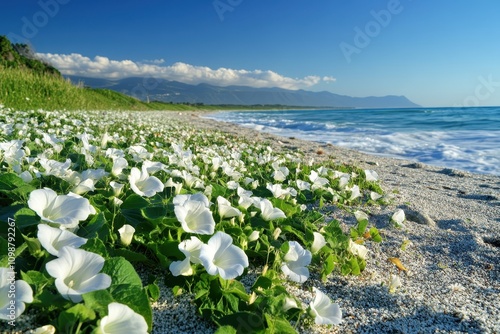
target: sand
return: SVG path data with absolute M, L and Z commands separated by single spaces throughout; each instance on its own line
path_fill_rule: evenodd
M 312 298 L 312 285 L 326 292 L 333 301 L 338 302 L 343 312 L 343 322 L 340 326 L 326 327 L 298 328 L 303 333 L 500 333 L 500 176 L 474 174 L 402 160 L 376 156 L 325 144 L 275 136 L 230 124 L 203 118 L 203 113 L 188 113 L 173 113 L 168 115 L 203 129 L 213 129 L 256 140 L 266 140 L 276 150 L 291 150 L 303 152 L 307 157 L 320 161 L 324 159 L 333 159 L 337 162 L 357 165 L 362 168 L 375 170 L 379 175 L 382 187 L 392 199 L 389 206 L 359 208 L 370 214 L 370 223 L 375 225 L 383 233 L 384 241 L 380 244 L 368 243 L 369 252 L 366 270 L 358 277 L 333 275 L 324 283 L 314 277 L 299 287 L 292 285 L 288 288 L 307 304 Z M 333 206 L 327 207 L 323 211 L 327 217 L 338 219 L 346 230 L 355 224 L 355 217 Z M 170 328 L 171 332 L 213 332 L 214 328 L 203 320 L 192 326 L 184 324 L 174 328 Z M 155 307 L 155 318 L 163 318 L 166 308 L 170 314 L 177 312 L 168 300 L 172 297 L 165 295 Z M 396 228 L 390 221 L 390 217 L 399 207 L 405 211 L 407 219 L 402 228 Z M 391 274 L 399 277 L 402 284 L 394 293 L 389 293 L 388 284 Z M 397 257 L 406 268 L 408 272 L 400 272 L 393 263 L 387 260 L 391 257 Z M 185 307 L 195 310 L 185 301 L 182 313 Z M 156 333 L 162 333 L 161 328 L 157 326 Z M 402 250 L 403 242 L 408 246 Z

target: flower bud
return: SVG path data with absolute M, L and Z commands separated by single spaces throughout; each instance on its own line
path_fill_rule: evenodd
M 127 246 L 132 242 L 133 234 L 134 236 L 135 229 L 134 227 L 128 224 L 126 224 L 122 226 L 118 231 L 120 234 L 120 240 L 122 244 L 122 245 Z

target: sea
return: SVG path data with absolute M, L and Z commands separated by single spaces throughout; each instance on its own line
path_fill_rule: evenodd
M 404 159 L 431 165 L 483 174 L 500 175 L 500 107 L 468 107 L 462 108 L 346 109 L 316 110 L 285 110 L 253 111 L 249 112 L 239 111 L 219 112 L 205 116 L 208 118 L 237 124 L 241 126 L 285 137 L 293 137 L 304 140 L 327 143 L 356 150 L 374 155 Z

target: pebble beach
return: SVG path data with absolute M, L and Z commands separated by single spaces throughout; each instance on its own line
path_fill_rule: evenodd
M 359 276 L 343 276 L 333 273 L 325 283 L 313 276 L 302 285 L 290 284 L 287 288 L 307 304 L 312 298 L 312 286 L 320 287 L 335 302 L 339 303 L 343 314 L 342 324 L 338 326 L 315 326 L 296 329 L 301 333 L 500 333 L 500 176 L 474 174 L 442 167 L 434 167 L 415 162 L 369 155 L 331 145 L 272 135 L 226 123 L 203 118 L 203 112 L 165 114 L 202 129 L 212 129 L 269 143 L 273 149 L 299 151 L 308 159 L 319 161 L 326 159 L 377 171 L 382 187 L 391 200 L 388 206 L 359 208 L 369 213 L 369 221 L 381 231 L 384 240 L 381 244 L 367 243 L 369 251 L 366 270 Z M 187 296 L 175 297 L 168 288 L 162 287 L 162 296 L 153 306 L 155 324 L 153 333 L 212 333 L 217 329 L 196 315 L 194 306 Z M 338 219 L 346 231 L 357 223 L 353 215 L 333 206 L 326 205 L 322 210 L 328 219 Z M 403 209 L 406 215 L 404 226 L 399 228 L 390 223 L 390 216 L 398 209 Z M 400 278 L 401 286 L 390 294 L 388 287 L 391 276 Z M 388 258 L 398 258 L 406 270 L 399 270 Z

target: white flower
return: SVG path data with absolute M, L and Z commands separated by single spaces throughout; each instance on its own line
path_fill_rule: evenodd
M 372 170 L 364 170 L 366 178 L 366 181 L 370 182 L 371 181 L 376 181 L 380 178 L 379 177 L 376 171 Z
M 114 195 L 115 196 L 119 196 L 123 190 L 124 184 L 119 183 L 111 180 L 110 185 L 113 191 Z
M 175 190 L 175 194 L 177 195 L 179 194 L 181 190 L 183 185 L 182 183 L 178 183 L 174 182 L 172 178 L 169 178 L 165 184 L 164 185 L 164 186 L 169 188 L 173 187 Z
M 105 261 L 103 257 L 97 254 L 83 250 L 70 247 L 64 247 L 59 250 L 59 258 L 51 261 L 46 264 L 46 270 L 52 277 L 56 278 L 55 283 L 57 289 L 65 299 L 78 303 L 83 300 L 81 295 L 88 292 L 105 289 L 111 285 L 111 278 L 107 274 L 99 273 L 103 267 Z
M 236 217 L 242 215 L 241 211 L 231 206 L 231 203 L 226 199 L 218 195 L 217 200 L 218 211 L 221 218 L 227 218 Z
M 56 332 L 56 328 L 52 325 L 46 325 L 36 328 L 35 330 L 31 330 L 26 333 L 28 334 L 55 334 Z
M 371 191 L 370 194 L 370 198 L 374 201 L 378 200 L 378 199 L 382 198 L 382 195 L 379 194 L 375 192 Z
M 255 206 L 261 210 L 261 214 L 262 218 L 266 221 L 269 221 L 281 218 L 286 218 L 286 216 L 282 210 L 278 208 L 274 208 L 272 204 L 268 199 L 264 199 L 260 198 L 260 199 L 254 201 L 254 206 Z
M 71 247 L 78 248 L 87 242 L 87 239 L 78 236 L 71 232 L 57 228 L 51 227 L 47 225 L 43 224 L 39 224 L 37 236 L 40 243 L 50 254 L 55 256 L 59 256 L 59 250 L 66 246 Z
M 250 242 L 258 240 L 260 236 L 260 232 L 258 231 L 253 231 L 248 238 L 248 242 L 249 240 Z
M 361 196 L 360 190 L 358 185 L 355 185 L 350 188 L 347 188 L 345 189 L 351 191 L 351 195 L 349 199 L 349 200 L 353 200 Z
M 354 212 L 355 217 L 358 223 L 359 222 L 366 220 L 370 220 L 369 219 L 368 215 L 365 212 L 358 210 Z
M 287 189 L 283 189 L 281 185 L 279 184 L 274 184 L 272 185 L 268 183 L 266 187 L 273 195 L 273 197 L 278 198 L 282 198 L 282 199 L 290 195 L 292 196 L 296 196 L 297 195 L 297 191 L 293 188 L 289 187 Z
M 202 245 L 199 258 L 206 270 L 211 275 L 215 275 L 219 274 L 223 279 L 232 279 L 242 275 L 244 268 L 249 266 L 248 258 L 244 251 L 233 245 L 231 236 L 221 231 L 219 231 L 211 237 L 207 244 Z
M 120 235 L 120 240 L 122 244 L 122 245 L 127 246 L 132 242 L 133 236 L 135 232 L 135 228 L 132 226 L 128 224 L 124 224 L 118 231 Z
M 143 316 L 135 312 L 128 306 L 117 302 L 113 302 L 108 305 L 108 315 L 104 317 L 100 320 L 99 328 L 101 334 L 121 334 L 125 333 L 130 334 L 148 334 L 148 326 Z
M 192 195 L 178 195 L 173 199 L 174 208 L 174 212 L 184 231 L 191 233 L 204 234 L 213 234 L 215 229 L 215 222 L 211 212 L 208 207 L 210 203 L 205 195 L 201 193 L 199 193 Z
M 315 293 L 315 298 L 310 304 L 311 313 L 315 318 L 315 324 L 320 325 L 327 325 L 331 324 L 338 325 L 342 322 L 342 313 L 340 308 L 337 303 L 332 303 L 330 299 L 326 295 L 316 288 L 312 288 Z
M 352 239 L 349 240 L 348 250 L 350 253 L 361 258 L 361 259 L 366 260 L 367 252 L 368 254 L 368 249 L 364 246 L 356 243 L 352 241 Z
M 25 171 L 19 174 L 19 175 L 24 182 L 29 183 L 33 180 L 33 178 L 30 172 L 29 171 Z
M 113 165 L 111 171 L 112 174 L 117 177 L 120 177 L 124 168 L 125 168 L 129 165 L 128 164 L 127 160 L 122 157 L 118 157 L 113 160 Z
M 316 171 L 312 170 L 309 176 L 309 179 L 312 183 L 311 190 L 322 188 L 330 182 L 325 178 L 319 177 L 318 173 Z
M 299 308 L 296 300 L 292 298 L 288 297 L 285 297 L 285 299 L 284 303 L 282 307 L 285 312 L 289 310 L 290 309 L 295 308 Z
M 29 197 L 28 204 L 29 208 L 36 212 L 43 220 L 54 223 L 61 224 L 61 228 L 74 228 L 78 226 L 79 221 L 83 221 L 87 219 L 90 214 L 95 214 L 95 209 L 92 207 L 87 199 L 75 194 L 71 193 L 67 195 L 57 195 L 56 192 L 49 188 L 45 188 L 32 191 Z
M 311 188 L 311 184 L 308 182 L 301 180 L 297 180 L 296 182 L 298 189 L 302 191 L 305 190 L 310 190 Z
M 391 293 L 394 293 L 398 288 L 402 286 L 401 280 L 400 280 L 399 276 L 390 274 L 389 287 L 388 285 L 390 294 Z
M 402 209 L 398 209 L 393 215 L 391 218 L 391 220 L 395 223 L 397 227 L 404 227 L 404 225 L 403 223 L 406 219 L 404 211 Z
M 33 291 L 29 284 L 23 280 L 15 280 L 15 272 L 8 268 L 0 268 L 0 319 L 11 321 L 20 316 L 25 311 L 25 303 L 33 303 Z
M 163 183 L 159 179 L 154 176 L 150 176 L 144 167 L 141 172 L 137 167 L 133 167 L 130 173 L 129 180 L 131 189 L 138 195 L 146 197 L 150 197 L 154 196 L 158 192 L 163 191 L 164 187 Z
M 72 189 L 72 193 L 73 192 L 77 194 L 83 194 L 90 191 L 94 191 L 95 189 L 95 184 L 94 180 L 90 179 L 85 179 L 85 180 L 81 182 Z
M 324 237 L 321 233 L 315 232 L 313 232 L 314 238 L 311 248 L 312 253 L 317 253 L 322 247 L 326 245 L 326 241 Z
M 287 253 L 284 258 L 285 263 L 282 265 L 281 269 L 287 278 L 294 282 L 301 283 L 305 282 L 309 277 L 309 271 L 307 267 L 310 263 L 313 256 L 310 251 L 304 249 L 298 242 L 294 241 L 289 241 L 289 249 Z
M 201 263 L 199 258 L 201 249 L 203 242 L 196 237 L 192 236 L 189 240 L 185 240 L 180 243 L 178 247 L 179 249 L 186 257 L 183 261 L 176 261 L 172 262 L 169 268 L 173 275 L 176 276 L 182 275 L 185 276 L 189 276 L 193 274 L 191 263 Z

